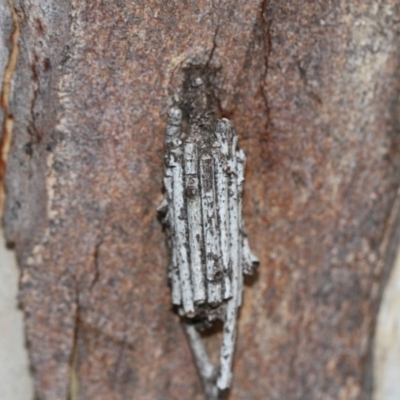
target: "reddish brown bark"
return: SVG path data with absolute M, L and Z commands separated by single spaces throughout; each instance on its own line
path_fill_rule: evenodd
M 18 0 L 15 4 L 21 23 L 20 53 L 12 101 L 14 120 L 13 142 L 7 165 L 5 226 L 9 243 L 14 243 L 22 272 L 21 299 L 25 314 L 27 338 L 38 399 L 66 399 L 72 383 L 72 399 L 190 399 L 203 398 L 192 359 L 177 317 L 171 311 L 166 277 L 167 255 L 163 235 L 154 210 L 161 200 L 162 141 L 167 109 L 182 90 L 183 70 L 191 65 L 206 67 L 213 71 L 218 113 L 232 119 L 248 156 L 244 207 L 249 238 L 261 264 L 258 277 L 246 291 L 240 318 L 234 381 L 230 399 L 365 399 L 369 394 L 368 360 L 379 298 L 390 261 L 390 243 L 395 243 L 396 196 L 399 184 L 399 54 L 398 9 L 394 2 L 350 2 L 232 1 L 217 3 L 202 1 L 75 1 L 70 2 Z

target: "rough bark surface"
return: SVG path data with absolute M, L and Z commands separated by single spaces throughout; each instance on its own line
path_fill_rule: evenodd
M 14 119 L 13 141 L 8 160 L 6 182 L 7 197 L 4 221 L 8 241 L 15 245 L 21 269 L 21 301 L 25 314 L 26 332 L 38 399 L 202 399 L 202 392 L 186 340 L 177 318 L 171 311 L 169 290 L 166 283 L 167 250 L 155 210 L 160 201 L 163 159 L 162 144 L 167 108 L 181 95 L 184 69 L 193 64 L 213 69 L 218 113 L 232 120 L 248 157 L 244 205 L 245 218 L 250 241 L 261 263 L 258 279 L 246 290 L 240 320 L 231 399 L 291 399 L 358 400 L 368 398 L 370 391 L 369 356 L 378 303 L 391 256 L 399 180 L 400 9 L 396 1 L 241 1 L 94 1 L 14 0 L 21 27 L 20 51 L 11 106 Z
M 9 50 L 11 42 L 10 39 L 13 26 L 12 20 L 11 13 L 7 0 L 0 0 L 0 77 L 2 78 L 7 65 L 7 61 L 9 57 Z M 0 108 L 0 126 L 3 126 L 4 115 L 3 104 Z M 1 138 L 1 132 L 0 134 L 0 140 Z

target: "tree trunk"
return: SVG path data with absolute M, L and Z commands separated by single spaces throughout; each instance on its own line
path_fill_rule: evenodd
M 244 214 L 251 246 L 260 260 L 259 275 L 247 286 L 240 315 L 233 385 L 229 399 L 348 400 L 368 399 L 371 393 L 371 346 L 381 292 L 397 246 L 399 170 L 400 60 L 400 9 L 396 1 L 238 1 L 103 1 L 13 0 L 20 26 L 19 54 L 7 116 L 13 120 L 12 140 L 6 167 L 4 223 L 8 242 L 15 246 L 21 270 L 20 297 L 25 316 L 26 335 L 38 399 L 203 399 L 203 393 L 178 317 L 171 310 L 166 271 L 168 260 L 165 238 L 154 211 L 162 199 L 163 139 L 167 109 L 182 96 L 184 72 L 189 68 L 204 68 L 213 79 L 217 114 L 233 121 L 248 158 L 245 187 Z

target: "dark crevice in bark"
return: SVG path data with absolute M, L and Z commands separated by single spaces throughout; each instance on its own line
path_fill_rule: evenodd
M 115 364 L 114 374 L 113 385 L 116 390 L 118 387 L 119 380 L 118 379 L 121 367 L 122 362 L 124 357 L 124 353 L 127 346 L 126 339 L 127 338 L 124 338 L 121 343 L 116 363 Z
M 215 51 L 217 48 L 217 38 L 219 29 L 219 25 L 218 25 L 215 30 L 214 36 L 213 39 L 213 46 L 211 50 L 207 61 L 204 68 L 206 70 L 210 65 L 212 61 Z
M 99 263 L 99 257 L 100 247 L 102 246 L 103 242 L 103 236 L 101 236 L 95 245 L 93 256 L 94 264 L 94 274 L 93 279 L 90 285 L 90 289 L 91 291 L 95 287 L 98 282 L 100 276 Z
M 73 337 L 72 350 L 69 363 L 70 376 L 69 377 L 69 387 L 68 400 L 78 400 L 79 396 L 78 391 L 79 380 L 78 375 L 78 339 L 80 324 L 80 310 L 79 291 L 77 288 L 76 299 L 76 306 L 74 328 L 73 333 Z
M 269 56 L 271 50 L 270 27 L 273 20 L 267 17 L 267 7 L 270 0 L 263 0 L 261 4 L 261 13 L 260 17 L 261 25 L 263 33 L 262 37 L 263 51 L 262 55 L 264 59 L 264 71 L 260 85 L 260 91 L 265 104 L 265 108 L 267 115 L 267 125 L 269 120 L 269 112 L 268 97 L 265 89 L 265 85 L 268 72 L 268 68 Z
M 226 117 L 220 107 L 220 100 L 218 96 L 218 88 L 219 74 L 222 69 L 212 67 L 207 65 L 192 65 L 184 70 L 185 77 L 182 89 L 182 98 L 178 106 L 183 111 L 182 130 L 186 132 L 191 118 L 201 119 L 205 125 L 212 124 L 213 118 L 221 118 Z M 203 82 L 201 86 L 201 96 L 197 97 L 198 90 L 193 85 L 194 80 L 199 78 Z
M 31 126 L 32 128 L 32 132 L 30 132 L 33 137 L 34 135 L 33 140 L 36 142 L 40 142 L 41 138 L 41 135 L 38 128 L 37 127 L 36 121 L 35 108 L 39 92 L 39 88 L 40 84 L 39 79 L 39 75 L 37 69 L 37 64 L 38 60 L 36 55 L 34 61 L 31 67 L 32 73 L 32 79 L 34 86 L 32 98 L 30 105 L 30 113 L 32 120 Z

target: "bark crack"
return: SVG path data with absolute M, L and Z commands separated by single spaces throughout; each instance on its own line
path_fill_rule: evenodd
M 74 325 L 73 336 L 72 350 L 70 360 L 70 372 L 69 391 L 68 400 L 78 400 L 79 389 L 78 368 L 78 336 L 80 321 L 79 315 L 80 313 L 80 309 L 79 292 L 77 289 L 76 298 L 76 309 Z
M 36 142 L 41 140 L 41 135 L 36 125 L 35 105 L 36 103 L 39 91 L 39 75 L 36 66 L 36 65 L 35 61 L 32 65 L 32 69 L 33 81 L 35 85 L 35 87 L 33 90 L 33 94 L 30 107 L 30 113 L 32 120 L 32 127 Z
M 216 41 L 220 26 L 218 25 L 217 24 L 213 38 L 213 47 L 212 47 L 207 61 L 205 65 L 204 69 L 207 69 L 209 66 L 213 58 L 214 54 L 215 51 L 218 46 Z
M 262 44 L 263 50 L 262 54 L 264 59 L 264 70 L 260 84 L 260 92 L 264 102 L 267 115 L 267 121 L 269 121 L 269 107 L 267 94 L 265 88 L 265 84 L 267 77 L 269 62 L 269 56 L 271 49 L 270 28 L 272 20 L 267 17 L 267 7 L 270 0 L 263 0 L 261 4 L 260 17 L 261 25 L 263 33 L 262 38 Z
M 14 74 L 16 68 L 19 51 L 19 47 L 18 42 L 20 34 L 20 26 L 17 12 L 13 3 L 13 0 L 7 0 L 11 11 L 13 23 L 13 31 L 10 38 L 11 49 L 2 82 L 2 88 L 0 98 L 0 106 L 3 110 L 4 114 L 4 118 L 0 143 L 0 218 L 2 214 L 4 206 L 5 196 L 4 178 L 6 169 L 7 159 L 12 138 L 13 116 L 10 110 L 9 105 L 11 93 L 11 85 Z
M 90 285 L 90 291 L 94 288 L 98 281 L 100 276 L 99 261 L 99 257 L 100 247 L 102 246 L 103 242 L 103 235 L 101 235 L 97 241 L 94 248 L 93 258 L 94 260 L 94 276 L 92 281 Z
M 114 388 L 117 388 L 118 382 L 118 377 L 120 369 L 124 355 L 125 350 L 127 344 L 125 336 L 121 343 L 119 353 L 118 351 L 118 356 L 115 365 L 114 375 L 113 384 Z

